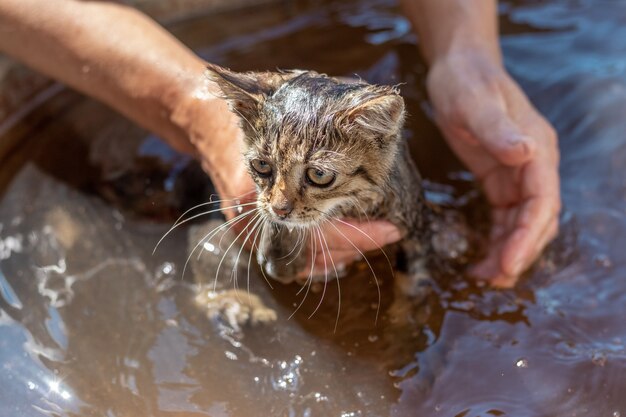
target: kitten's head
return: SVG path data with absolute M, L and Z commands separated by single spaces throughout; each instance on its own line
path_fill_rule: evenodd
M 317 224 L 339 212 L 346 212 L 359 205 L 360 198 L 373 193 L 380 194 L 380 188 L 386 184 L 398 147 L 404 115 L 404 103 L 396 88 L 370 85 L 363 82 L 344 82 L 313 72 L 300 71 L 253 73 L 237 73 L 214 66 L 208 68 L 209 77 L 219 85 L 230 107 L 241 119 L 241 126 L 245 134 L 244 156 L 251 175 L 258 187 L 258 205 L 271 221 L 291 227 L 305 227 Z

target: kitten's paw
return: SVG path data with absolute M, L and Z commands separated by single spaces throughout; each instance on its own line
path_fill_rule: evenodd
M 261 305 L 253 310 L 251 320 L 252 324 L 260 323 L 264 324 L 276 321 L 277 315 L 275 311 L 263 305 Z
M 207 310 L 207 316 L 213 320 L 218 320 L 226 324 L 236 331 L 240 331 L 242 326 L 249 324 L 252 325 L 269 323 L 276 320 L 277 316 L 275 311 L 265 306 L 258 296 L 241 291 L 233 290 L 215 291 L 204 289 L 199 292 L 195 300 Z

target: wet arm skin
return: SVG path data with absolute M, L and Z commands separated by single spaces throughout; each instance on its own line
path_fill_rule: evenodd
M 134 9 L 117 4 L 97 1 L 55 0 L 1 0 L 0 5 L 0 50 L 41 72 L 104 102 L 144 127 L 159 134 L 178 150 L 198 154 L 224 198 L 232 198 L 252 189 L 251 181 L 240 167 L 229 161 L 239 161 L 239 131 L 235 119 L 223 101 L 215 96 L 217 88 L 209 83 L 203 75 L 205 63 L 153 21 Z
M 485 193 L 492 207 L 493 224 L 488 255 L 482 262 L 474 267 L 473 273 L 480 278 L 490 279 L 493 284 L 506 287 L 514 285 L 520 273 L 530 266 L 545 246 L 557 233 L 560 204 L 558 168 L 559 154 L 556 134 L 553 128 L 538 112 L 504 68 L 498 39 L 497 4 L 495 0 L 401 0 L 403 8 L 419 36 L 421 50 L 430 67 L 427 82 L 427 87 L 436 115 L 436 121 L 450 146 L 481 182 Z
M 495 63 L 501 63 L 501 55 L 498 38 L 497 15 L 497 5 L 495 0 L 402 0 L 401 3 L 406 15 L 410 20 L 419 36 L 422 53 L 428 62 L 432 64 L 439 58 L 458 52 L 464 52 L 470 49 L 484 53 Z

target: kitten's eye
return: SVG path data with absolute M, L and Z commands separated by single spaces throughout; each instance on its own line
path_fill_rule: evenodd
M 269 163 L 263 160 L 259 159 L 255 159 L 251 161 L 251 165 L 254 170 L 261 176 L 263 177 L 267 177 L 271 175 L 272 171 L 272 169 Z
M 331 185 L 334 181 L 336 177 L 335 173 L 329 171 L 325 171 L 317 168 L 309 168 L 306 172 L 306 176 L 308 181 L 313 185 L 320 187 L 327 187 Z

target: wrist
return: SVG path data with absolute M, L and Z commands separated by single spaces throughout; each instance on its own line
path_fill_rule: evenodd
M 431 94 L 436 93 L 442 88 L 447 91 L 450 85 L 455 85 L 459 83 L 465 84 L 468 88 L 474 85 L 486 83 L 493 84 L 508 77 L 506 70 L 501 59 L 483 45 L 469 44 L 465 42 L 464 47 L 455 48 L 449 50 L 444 54 L 440 55 L 430 66 L 427 77 L 427 85 L 428 89 Z
M 222 199 L 233 199 L 251 190 L 254 186 L 242 162 L 242 154 L 243 134 L 239 126 L 239 120 L 229 109 L 227 103 L 219 96 L 220 92 L 219 88 L 205 76 L 205 65 L 203 61 L 200 70 L 195 72 L 191 81 L 186 81 L 180 87 L 170 114 L 170 120 L 182 133 L 183 138 L 193 150 L 193 154 L 201 160 L 204 170 L 210 175 L 211 179 Z
M 430 55 L 429 62 L 432 67 L 443 61 L 447 62 L 463 60 L 462 61 L 479 63 L 483 66 L 489 66 L 502 68 L 503 66 L 501 51 L 496 39 L 488 39 L 479 34 L 459 29 L 451 34 L 445 45 L 431 51 Z

